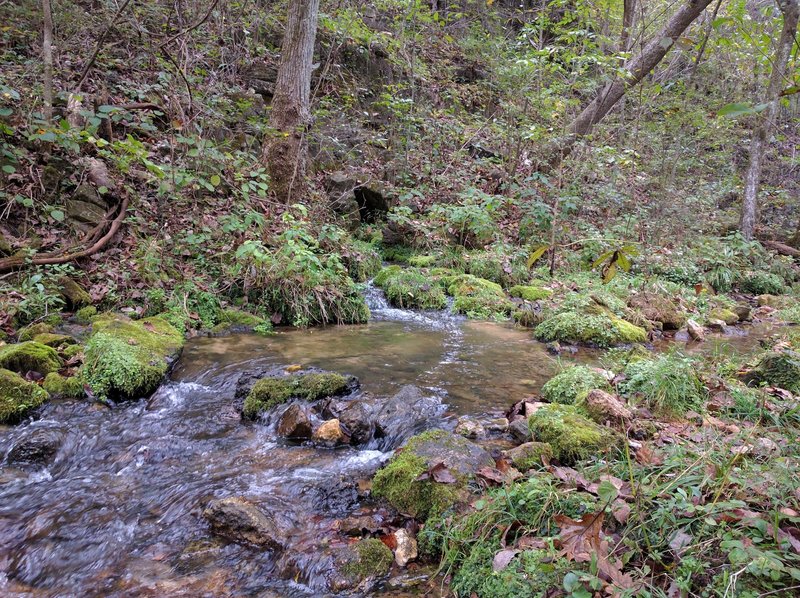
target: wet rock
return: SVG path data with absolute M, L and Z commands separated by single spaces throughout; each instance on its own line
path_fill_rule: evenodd
M 88 292 L 83 287 L 68 276 L 63 276 L 58 279 L 59 292 L 65 302 L 67 308 L 72 311 L 76 310 L 82 307 L 92 304 L 92 299 Z
M 551 341 L 546 344 L 546 349 L 550 354 L 555 355 L 559 355 L 562 351 L 561 344 L 557 341 Z
M 210 524 L 212 531 L 216 534 L 234 541 L 277 550 L 282 549 L 284 533 L 272 518 L 263 513 L 256 505 L 242 497 L 230 497 L 211 501 L 203 512 L 203 516 Z
M 508 419 L 503 417 L 504 418 L 497 418 L 490 420 L 485 426 L 485 430 L 493 432 L 506 432 L 509 427 L 509 423 Z
M 632 414 L 621 399 L 603 390 L 596 389 L 589 392 L 585 398 L 584 403 L 585 408 L 594 421 L 602 423 L 608 421 L 615 423 L 620 423 L 632 419 Z
M 431 425 L 445 411 L 440 398 L 426 394 L 416 386 L 406 385 L 399 390 L 396 394 L 388 399 L 378 413 L 375 422 L 375 437 L 381 439 L 380 444 L 382 448 L 394 448 L 408 438 Z
M 5 369 L 0 368 L 0 423 L 16 423 L 49 398 L 47 392 L 33 382 L 29 382 L 16 373 Z
M 475 439 L 484 437 L 486 432 L 482 424 L 473 418 L 467 416 L 463 416 L 459 419 L 455 429 L 455 433 L 470 439 Z
M 527 471 L 533 467 L 543 465 L 543 459 L 551 459 L 553 455 L 552 447 L 548 443 L 540 442 L 527 442 L 506 452 L 506 457 L 510 460 L 514 467 L 521 471 Z
M 687 318 L 686 314 L 677 306 L 673 302 L 669 297 L 655 293 L 648 292 L 644 292 L 634 296 L 629 300 L 628 305 L 639 312 L 645 319 L 655 323 L 661 324 L 661 328 L 665 330 L 677 330 L 683 327 L 686 322 Z
M 405 529 L 398 529 L 393 534 L 396 546 L 394 553 L 395 561 L 399 567 L 404 567 L 411 561 L 417 558 L 418 552 L 417 540 L 410 532 Z
M 743 322 L 747 322 L 752 320 L 752 310 L 750 306 L 746 304 L 737 304 L 732 310 L 737 316 L 739 321 Z
M 65 436 L 64 430 L 54 427 L 34 428 L 27 434 L 16 442 L 8 452 L 7 460 L 8 464 L 25 469 L 43 467 L 47 465 L 53 460 L 64 440 Z
M 332 419 L 324 422 L 313 432 L 313 439 L 318 442 L 329 445 L 346 444 L 349 440 L 342 430 L 338 419 Z
M 707 319 L 707 325 L 709 329 L 715 332 L 720 332 L 724 333 L 727 329 L 726 323 L 722 320 L 718 319 Z
M 368 538 L 360 541 L 339 551 L 336 560 L 336 571 L 329 584 L 332 591 L 342 593 L 358 589 L 363 592 L 368 591 L 377 580 L 387 575 L 394 560 L 394 556 L 389 548 L 379 540 L 374 538 Z
M 705 332 L 703 327 L 692 319 L 687 319 L 687 327 L 688 333 L 691 338 L 696 341 L 705 341 Z
M 339 522 L 339 530 L 346 535 L 356 537 L 360 537 L 366 534 L 373 534 L 382 531 L 387 531 L 385 524 L 381 519 L 374 514 L 370 515 L 355 515 L 346 517 Z
M 531 434 L 526 419 L 519 419 L 510 423 L 508 427 L 508 431 L 514 440 L 521 443 L 529 442 L 531 439 Z
M 733 325 L 737 323 L 739 319 L 736 313 L 729 309 L 725 308 L 715 308 L 709 312 L 708 316 L 709 326 L 711 321 L 720 320 L 726 325 Z
M 297 404 L 292 404 L 283 413 L 278 421 L 277 432 L 279 436 L 295 440 L 308 439 L 312 437 L 312 424 L 308 413 L 303 407 Z
M 537 401 L 526 401 L 524 404 L 524 415 L 527 419 L 534 414 L 540 409 L 549 405 L 549 403 Z
M 328 406 L 327 412 L 338 419 L 345 432 L 350 435 L 351 443 L 356 445 L 365 444 L 371 440 L 375 429 L 374 414 L 376 407 L 369 397 L 363 395 L 357 399 L 350 401 L 339 401 Z

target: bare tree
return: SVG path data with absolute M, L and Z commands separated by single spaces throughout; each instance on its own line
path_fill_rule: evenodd
M 43 85 L 44 117 L 47 122 L 51 122 L 53 115 L 53 56 L 52 52 L 53 42 L 53 22 L 51 0 L 42 0 L 43 20 L 43 56 L 44 76 Z
M 765 99 L 766 107 L 760 115 L 760 122 L 754 131 L 751 139 L 749 161 L 745 177 L 745 185 L 740 227 L 743 236 L 748 240 L 753 238 L 757 218 L 758 196 L 763 159 L 767 144 L 768 135 L 774 124 L 778 110 L 788 63 L 797 31 L 800 12 L 800 0 L 778 0 L 778 4 L 783 16 L 783 25 L 774 56 L 772 70 Z
M 273 130 L 271 137 L 265 144 L 264 158 L 276 196 L 283 202 L 288 202 L 294 197 L 302 194 L 306 188 L 307 146 L 306 130 L 311 120 L 310 103 L 313 56 L 320 0 L 290 0 L 280 62 L 271 109 L 270 126 Z

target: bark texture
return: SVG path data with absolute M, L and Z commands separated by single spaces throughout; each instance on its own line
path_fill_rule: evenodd
M 53 41 L 53 24 L 51 0 L 42 0 L 43 20 L 43 60 L 44 74 L 43 87 L 44 117 L 46 121 L 51 122 L 53 114 L 53 57 L 52 53 Z
M 286 203 L 305 194 L 308 146 L 306 132 L 311 120 L 310 103 L 313 56 L 320 0 L 290 0 L 280 62 L 272 105 L 270 120 L 272 135 L 265 146 L 264 158 L 271 180 L 273 190 L 279 200 Z
M 800 0 L 778 0 L 778 4 L 783 14 L 783 25 L 773 61 L 773 66 L 765 100 L 767 106 L 760 116 L 760 121 L 754 132 L 751 140 L 749 161 L 745 177 L 745 184 L 740 227 L 743 236 L 749 240 L 753 238 L 757 219 L 758 197 L 763 160 L 770 131 L 773 127 L 778 110 L 788 63 L 797 30 L 800 11 Z

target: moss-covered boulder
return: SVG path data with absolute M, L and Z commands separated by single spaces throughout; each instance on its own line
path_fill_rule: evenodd
M 342 591 L 359 587 L 363 589 L 365 585 L 388 574 L 394 561 L 394 556 L 391 550 L 377 538 L 366 538 L 349 547 L 343 549 L 338 559 L 338 570 L 344 578 L 335 582 L 332 589 L 336 591 Z
M 788 349 L 770 351 L 764 354 L 757 363 L 745 376 L 745 381 L 749 384 L 767 384 L 788 390 L 794 393 L 800 392 L 800 353 Z
M 312 372 L 278 376 L 270 376 L 262 378 L 256 382 L 246 397 L 243 407 L 243 417 L 254 419 L 260 414 L 286 402 L 292 399 L 300 399 L 308 401 L 314 401 L 330 397 L 342 395 L 352 391 L 356 383 L 353 377 L 331 372 Z
M 219 322 L 210 330 L 214 334 L 221 334 L 239 332 L 250 332 L 256 330 L 259 332 L 267 333 L 272 330 L 272 323 L 256 315 L 243 311 L 235 309 L 223 309 L 219 314 Z
M 54 329 L 53 326 L 48 323 L 43 322 L 39 322 L 25 327 L 19 331 L 17 336 L 19 341 L 21 342 L 33 340 L 37 335 L 44 334 L 53 333 Z
M 52 372 L 45 377 L 42 386 L 52 397 L 79 398 L 84 396 L 84 382 L 82 376 L 78 375 L 67 377 L 62 376 L 56 372 Z
M 59 292 L 63 298 L 68 309 L 72 310 L 76 310 L 82 307 L 92 304 L 92 299 L 88 292 L 83 287 L 68 276 L 61 276 L 58 281 Z
M 89 305 L 91 306 L 82 307 L 75 313 L 74 318 L 75 322 L 86 325 L 90 324 L 93 318 L 97 315 L 98 311 L 96 307 Z
M 373 481 L 372 492 L 377 497 L 385 499 L 398 510 L 422 521 L 432 514 L 437 514 L 468 498 L 467 483 L 479 468 L 494 466 L 494 461 L 485 450 L 465 438 L 443 430 L 430 430 L 411 438 L 376 475 Z M 437 470 L 442 472 L 441 477 L 435 475 Z
M 423 270 L 416 268 L 401 268 L 397 266 L 390 266 L 385 268 L 375 277 L 374 282 L 377 286 L 383 289 L 389 303 L 400 308 L 419 309 L 444 309 L 447 304 L 446 297 L 442 288 L 430 275 Z
M 552 295 L 552 290 L 536 286 L 526 285 L 517 285 L 510 288 L 508 292 L 513 297 L 522 299 L 526 301 L 536 301 L 548 298 Z
M 0 348 L 0 367 L 23 374 L 30 371 L 46 374 L 57 371 L 63 366 L 63 362 L 54 348 L 32 341 L 27 341 L 22 343 L 7 345 Z
M 733 310 L 721 307 L 717 307 L 709 311 L 706 321 L 718 320 L 722 321 L 727 325 L 734 325 L 739 321 L 739 317 Z
M 567 368 L 552 378 L 542 387 L 541 394 L 545 400 L 552 403 L 573 404 L 584 397 L 593 389 L 599 389 L 610 390 L 610 386 L 605 377 L 595 370 L 584 366 L 578 365 Z
M 598 424 L 582 415 L 575 406 L 552 404 L 538 409 L 528 420 L 529 428 L 534 439 L 551 445 L 554 457 L 565 463 L 573 462 L 603 453 L 618 444 L 620 439 L 615 432 Z
M 0 369 L 0 423 L 6 424 L 17 422 L 33 409 L 39 406 L 48 399 L 48 393 L 36 384 L 27 381 L 16 373 L 5 369 Z
M 523 308 L 514 311 L 512 315 L 514 322 L 518 325 L 527 328 L 535 328 L 544 321 L 544 316 L 542 312 L 538 310 Z
M 555 341 L 571 343 L 584 343 L 604 347 L 621 344 L 646 342 L 647 336 L 646 330 L 623 319 L 607 313 L 590 314 L 577 311 L 566 311 L 550 316 L 535 328 L 535 334 L 538 339 L 547 342 Z
M 98 397 L 119 400 L 133 399 L 148 396 L 156 389 L 172 363 L 179 354 L 184 342 L 184 336 L 164 319 L 158 316 L 135 321 L 121 315 L 105 314 L 94 319 L 92 326 L 92 334 L 85 348 L 84 376 L 87 383 Z
M 652 359 L 630 362 L 625 369 L 625 379 L 618 387 L 625 396 L 644 402 L 648 408 L 666 415 L 680 415 L 690 409 L 701 409 L 707 392 L 697 374 L 697 364 L 692 358 L 677 353 L 660 354 Z
M 76 339 L 68 335 L 52 333 L 37 334 L 33 339 L 33 341 L 54 348 L 66 345 L 73 345 L 77 343 Z
M 508 317 L 514 308 L 514 304 L 509 300 L 499 284 L 468 274 L 463 274 L 449 277 L 443 279 L 447 286 L 447 293 L 454 297 L 453 307 L 456 312 L 461 313 L 471 318 L 482 319 L 503 319 Z
M 629 299 L 628 304 L 631 308 L 637 311 L 647 320 L 661 324 L 661 327 L 665 330 L 678 330 L 685 326 L 688 318 L 688 315 L 674 303 L 672 299 L 661 294 L 650 292 L 644 292 L 633 296 Z
M 548 460 L 553 457 L 553 449 L 549 443 L 539 442 L 527 442 L 505 452 L 506 456 L 515 468 L 523 472 L 543 464 L 543 459 Z

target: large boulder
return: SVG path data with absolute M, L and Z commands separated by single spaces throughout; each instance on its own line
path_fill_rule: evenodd
M 383 183 L 374 179 L 367 171 L 356 171 L 350 172 L 338 171 L 329 175 L 325 185 L 331 207 L 336 212 L 352 225 L 356 226 L 362 222 L 374 223 L 388 212 L 391 206 Z
M 650 321 L 661 323 L 664 330 L 678 330 L 686 324 L 687 318 L 687 314 L 682 310 L 669 298 L 663 295 L 657 293 L 647 292 L 642 292 L 631 297 L 628 303 L 630 307 L 640 312 L 644 318 Z
M 0 369 L 0 424 L 16 423 L 31 411 L 42 404 L 49 398 L 47 392 L 33 382 L 29 382 L 14 372 L 4 369 Z
M 445 410 L 440 397 L 426 393 L 416 386 L 406 385 L 384 403 L 377 415 L 375 421 L 375 436 L 379 441 L 379 448 L 387 449 L 396 447 L 408 438 L 430 426 Z
M 278 550 L 283 548 L 286 531 L 275 520 L 264 513 L 253 503 L 242 497 L 229 497 L 212 500 L 203 512 L 203 516 L 209 523 L 211 528 L 214 533 L 238 543 L 248 544 Z

